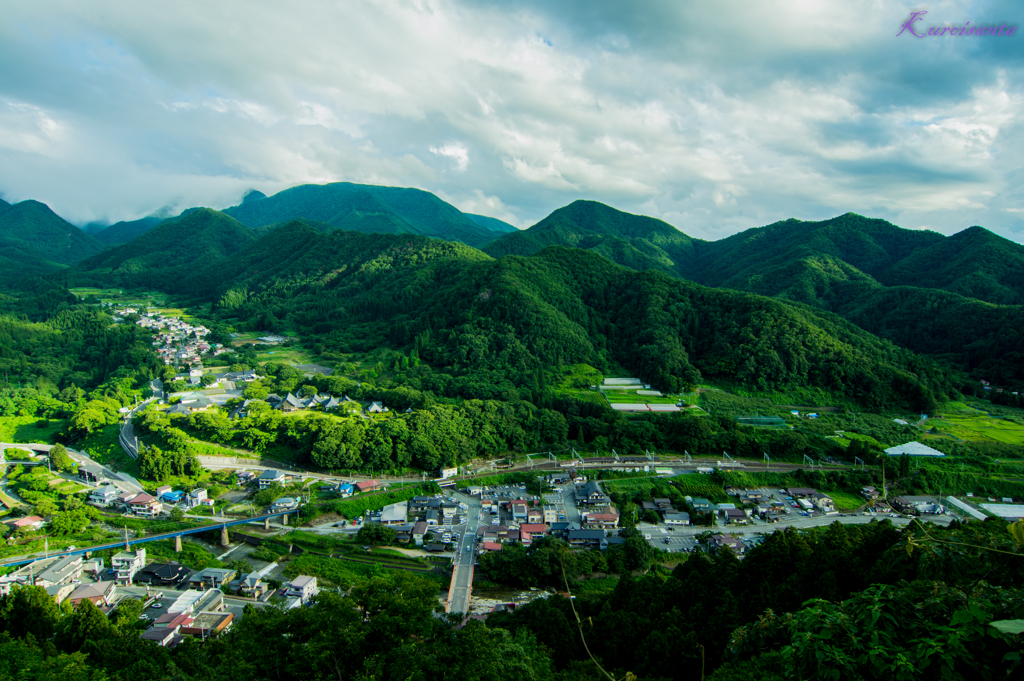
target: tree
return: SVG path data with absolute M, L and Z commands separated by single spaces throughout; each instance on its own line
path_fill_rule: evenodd
M 185 513 L 183 509 L 178 506 L 174 506 L 171 510 L 169 516 L 171 521 L 175 522 L 179 522 L 183 521 L 185 517 Z
M 0 599 L 0 630 L 7 632 L 13 637 L 19 638 L 31 633 L 38 641 L 46 640 L 53 636 L 62 617 L 62 613 L 53 599 L 43 587 L 14 585 L 9 593 Z
M 141 629 L 147 625 L 138 618 L 143 613 L 145 604 L 144 601 L 137 598 L 124 598 L 118 604 L 113 619 L 113 623 L 116 628 L 122 631 L 127 631 Z
M 211 373 L 205 373 L 200 377 L 200 381 L 203 386 L 209 386 L 217 382 L 218 379 Z
M 369 544 L 391 544 L 397 539 L 397 531 L 392 528 L 376 523 L 367 523 L 362 526 L 355 536 L 357 541 Z
M 49 454 L 51 465 L 58 470 L 63 471 L 70 471 L 75 467 L 75 463 L 70 457 L 65 447 L 61 444 L 57 444 L 51 447 Z

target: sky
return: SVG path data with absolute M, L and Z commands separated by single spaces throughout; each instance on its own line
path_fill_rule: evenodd
M 588 199 L 664 220 L 692 236 L 713 240 L 783 219 L 821 220 L 848 212 L 886 219 L 902 227 L 952 234 L 975 224 L 1024 244 L 1024 30 L 1014 35 L 927 35 L 930 28 L 1024 26 L 1024 3 L 953 1 L 918 4 L 885 0 L 716 2 L 524 1 L 409 1 L 211 0 L 146 3 L 130 0 L 0 0 L 0 196 L 10 202 L 36 198 L 73 223 L 112 222 L 194 206 L 229 207 L 251 188 L 270 194 L 298 184 L 342 181 L 412 187 L 430 191 L 464 211 L 490 215 L 525 229 L 572 200 Z

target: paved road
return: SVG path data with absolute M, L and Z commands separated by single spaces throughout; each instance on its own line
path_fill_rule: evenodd
M 472 587 L 472 583 L 476 553 L 476 535 L 479 525 L 482 506 L 479 498 L 473 497 L 459 493 L 455 493 L 452 498 L 467 505 L 467 522 L 463 529 L 457 548 L 453 576 L 449 591 L 448 603 L 446 611 L 453 612 L 468 613 Z

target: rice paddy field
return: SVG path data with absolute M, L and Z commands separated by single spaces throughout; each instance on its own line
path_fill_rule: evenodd
M 960 403 L 951 403 L 938 417 L 928 419 L 925 425 L 927 429 L 935 428 L 939 433 L 948 435 L 962 441 L 971 442 L 993 441 L 1009 445 L 1024 446 L 1024 415 L 1020 414 L 1020 410 L 1005 409 L 1006 414 L 995 414 Z

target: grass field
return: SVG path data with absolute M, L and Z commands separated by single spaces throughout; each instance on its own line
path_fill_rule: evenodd
M 1020 423 L 1003 418 L 995 418 L 978 411 L 964 411 L 946 413 L 943 418 L 928 419 L 926 427 L 935 427 L 939 433 L 946 433 L 952 436 L 965 441 L 984 441 L 989 440 L 1012 445 L 1024 446 L 1024 426 Z
M 837 511 L 848 512 L 854 511 L 862 507 L 866 504 L 866 500 L 856 495 L 847 492 L 836 490 L 823 490 L 824 493 L 829 495 L 833 500 Z

